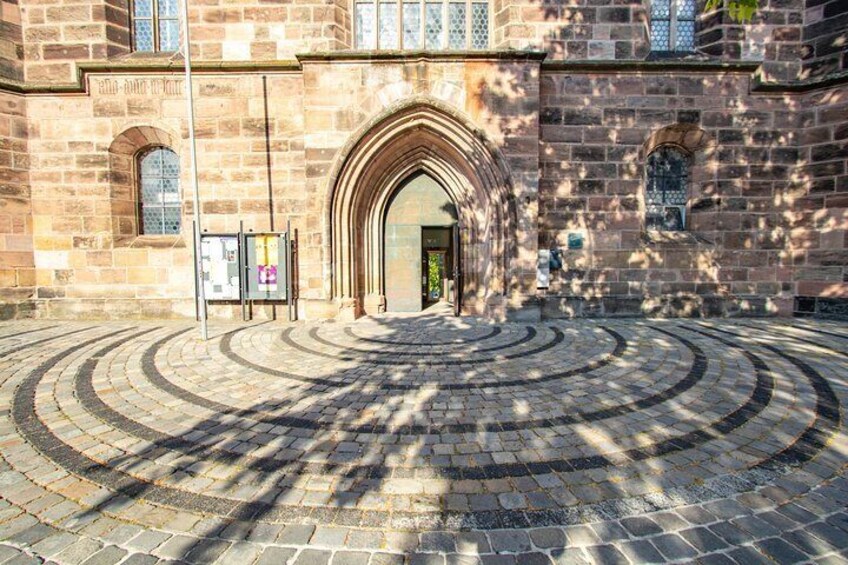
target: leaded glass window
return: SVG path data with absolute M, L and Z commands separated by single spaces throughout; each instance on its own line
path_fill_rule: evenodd
M 421 25 L 421 11 L 419 2 L 403 2 L 403 44 L 405 49 L 421 49 L 420 35 Z
M 646 229 L 670 231 L 679 231 L 685 229 L 685 213 L 686 209 L 689 159 L 682 151 L 670 146 L 663 146 L 651 153 L 647 159 L 646 214 Z
M 179 33 L 178 0 L 132 0 L 133 26 L 133 43 L 135 51 L 146 52 L 176 52 L 179 47 Z
M 478 50 L 487 49 L 489 45 L 489 11 L 488 2 L 465 0 L 355 0 L 355 45 L 357 49 L 454 50 Z
M 652 51 L 671 52 L 694 52 L 695 41 L 696 0 L 651 0 L 651 47 Z
M 448 49 L 463 49 L 466 44 L 466 4 L 463 2 L 450 2 L 448 5 Z
M 376 10 L 373 2 L 356 2 L 356 42 L 359 47 L 363 49 L 376 49 L 376 31 L 375 24 Z
M 472 2 L 471 23 L 471 49 L 486 49 L 488 46 L 489 34 L 488 2 Z
M 398 34 L 398 3 L 394 1 L 381 2 L 379 14 L 380 20 L 379 35 L 382 47 L 386 49 L 398 49 L 399 45 Z
M 442 3 L 427 2 L 425 5 L 425 49 L 438 49 L 442 46 L 443 32 L 443 23 L 442 19 L 443 13 L 443 7 Z
M 180 234 L 181 200 L 179 186 L 180 168 L 178 156 L 170 149 L 159 147 L 144 153 L 139 160 L 139 173 L 141 233 L 148 234 Z

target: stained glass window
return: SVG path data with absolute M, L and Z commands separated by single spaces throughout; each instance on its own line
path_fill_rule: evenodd
M 471 25 L 471 48 L 475 50 L 480 49 L 485 49 L 488 47 L 489 35 L 488 2 L 472 2 Z
M 380 10 L 379 15 L 380 19 L 379 36 L 380 48 L 387 49 L 399 49 L 398 30 L 398 5 L 396 1 L 380 2 Z
M 651 0 L 651 47 L 653 51 L 694 52 L 695 38 L 696 0 Z
M 170 149 L 159 147 L 144 153 L 139 160 L 139 170 L 141 233 L 148 234 L 180 234 L 181 202 L 179 186 L 180 167 L 179 162 L 179 157 Z
M 679 231 L 685 229 L 685 213 L 687 198 L 688 170 L 689 163 L 688 158 L 682 151 L 669 146 L 663 146 L 651 153 L 647 160 L 646 199 L 646 229 L 670 231 Z
M 466 4 L 463 2 L 450 2 L 448 5 L 448 49 L 464 49 L 466 45 Z
M 355 46 L 359 49 L 400 49 L 413 50 L 423 48 L 429 50 L 480 50 L 489 48 L 489 9 L 488 2 L 465 0 L 360 0 L 355 3 Z
M 421 30 L 421 13 L 420 2 L 403 2 L 403 45 L 405 49 L 421 49 L 421 44 L 420 38 Z
M 360 49 L 376 49 L 376 31 L 374 19 L 376 15 L 375 4 L 372 2 L 356 2 L 356 42 Z
M 425 49 L 438 49 L 443 46 L 443 23 L 442 19 L 443 9 L 443 4 L 440 2 L 427 2 L 425 5 Z
M 146 52 L 176 52 L 179 48 L 179 31 L 178 0 L 133 0 L 133 43 L 135 51 Z

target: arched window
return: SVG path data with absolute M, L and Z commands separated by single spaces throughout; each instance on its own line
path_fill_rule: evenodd
M 651 0 L 651 50 L 657 52 L 694 52 L 695 42 L 696 0 Z
M 178 0 L 132 0 L 133 38 L 133 47 L 135 51 L 144 52 L 176 52 L 179 47 L 179 33 Z
M 685 229 L 685 215 L 686 211 L 689 158 L 685 153 L 674 147 L 665 145 L 658 148 L 649 155 L 647 160 L 646 207 L 646 228 L 650 230 L 679 231 Z
M 139 185 L 140 189 L 139 210 L 141 233 L 148 234 L 179 234 L 181 221 L 181 200 L 179 186 L 180 167 L 179 157 L 169 148 L 158 147 L 145 152 L 139 159 Z

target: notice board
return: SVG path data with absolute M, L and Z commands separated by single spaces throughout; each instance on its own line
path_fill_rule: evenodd
M 245 298 L 249 300 L 285 300 L 287 296 L 287 261 L 288 239 L 287 233 L 250 233 L 244 234 L 246 265 L 245 271 L 246 283 Z
M 240 265 L 239 238 L 237 234 L 201 234 L 201 258 L 203 287 L 206 300 L 240 300 Z

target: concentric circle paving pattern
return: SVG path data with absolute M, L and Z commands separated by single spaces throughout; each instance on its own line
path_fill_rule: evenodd
M 427 316 L 420 318 L 373 318 L 351 323 L 297 324 L 267 323 L 213 328 L 213 338 L 203 343 L 189 324 L 116 323 L 104 324 L 22 322 L 0 325 L 0 456 L 0 560 L 17 553 L 66 563 L 97 552 L 104 562 L 156 558 L 195 562 L 340 563 L 447 562 L 498 559 L 533 562 L 701 560 L 744 563 L 765 557 L 781 562 L 844 559 L 848 546 L 845 416 L 848 370 L 848 328 L 835 322 L 610 320 L 519 324 Z

